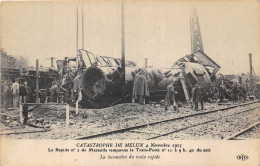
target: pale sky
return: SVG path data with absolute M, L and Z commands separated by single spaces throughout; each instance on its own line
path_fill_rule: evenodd
M 191 53 L 189 9 L 193 6 L 197 8 L 204 50 L 205 53 L 221 66 L 220 73 L 229 74 L 245 73 L 249 71 L 249 53 L 253 53 L 253 66 L 256 73 L 260 74 L 260 7 L 259 2 L 255 1 L 186 1 L 127 1 L 125 4 L 125 37 L 126 59 L 135 61 L 138 65 L 143 66 L 146 56 L 149 60 L 149 65 L 160 67 L 169 67 L 179 58 Z M 84 45 L 85 49 L 99 55 L 117 57 L 121 57 L 121 6 L 120 1 L 109 1 L 98 2 L 91 1 L 87 2 L 2 2 L 1 15 L 1 29 L 2 31 L 1 46 L 8 54 L 16 56 L 24 56 L 30 59 L 31 65 L 35 66 L 35 61 L 37 57 L 43 66 L 50 66 L 50 62 L 49 58 L 53 56 L 57 59 L 64 59 L 65 56 L 72 57 L 76 55 L 76 8 L 79 7 L 79 19 L 81 23 L 81 7 L 84 6 Z M 82 48 L 81 43 L 79 39 L 79 48 Z M 81 37 L 81 30 L 79 30 Z

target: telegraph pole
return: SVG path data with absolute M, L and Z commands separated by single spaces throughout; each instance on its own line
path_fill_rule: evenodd
M 84 49 L 84 19 L 83 8 L 83 4 L 82 6 L 82 49 Z
M 77 23 L 76 28 L 77 28 L 76 31 L 76 54 L 77 56 L 78 46 L 78 5 L 77 8 L 77 18 L 76 25 Z
M 255 84 L 254 79 L 253 72 L 252 59 L 252 55 L 253 54 L 249 53 L 249 57 L 250 71 L 250 95 L 254 95 L 254 87 L 255 85 L 254 82 Z
M 36 59 L 36 103 L 39 103 L 39 68 L 38 59 Z
M 54 66 L 53 62 L 54 58 L 52 56 L 51 59 L 51 65 L 52 69 Z
M 123 71 L 124 74 L 123 75 L 122 82 L 123 80 L 123 95 L 125 95 L 125 90 L 126 92 L 125 87 L 125 41 L 124 26 L 124 1 L 122 0 L 121 3 L 121 29 L 122 35 L 121 33 L 122 43 L 122 54 L 121 61 L 122 59 L 121 67 Z
M 249 53 L 249 57 L 250 69 L 250 76 L 252 79 L 252 55 L 253 54 Z

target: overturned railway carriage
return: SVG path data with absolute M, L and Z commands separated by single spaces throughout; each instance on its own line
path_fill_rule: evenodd
M 92 62 L 88 51 L 80 50 L 80 54 L 86 64 L 86 59 L 91 62 L 91 66 L 84 70 L 82 76 L 82 82 L 83 100 L 82 104 L 86 104 L 96 108 L 107 107 L 122 102 L 130 101 L 131 97 L 134 78 L 139 69 L 134 63 L 130 61 L 126 62 L 125 77 L 125 83 L 123 79 L 122 81 L 123 71 L 121 68 L 121 63 L 120 59 L 114 59 L 116 58 L 97 56 L 92 58 Z M 166 92 L 166 88 L 170 83 L 174 83 L 177 91 L 178 91 L 177 98 L 183 101 L 189 101 L 191 96 L 191 91 L 194 85 L 199 82 L 206 89 L 208 89 L 211 79 L 220 67 L 211 62 L 213 61 L 199 52 L 200 56 L 190 55 L 189 58 L 181 59 L 176 62 L 172 68 L 167 69 L 145 68 L 148 80 L 149 87 L 151 95 L 150 99 L 153 100 L 164 99 Z M 207 65 L 208 69 L 203 64 Z M 210 68 L 211 72 L 208 72 Z

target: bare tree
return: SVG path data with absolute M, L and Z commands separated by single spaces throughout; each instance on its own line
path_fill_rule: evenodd
M 15 66 L 21 68 L 21 67 L 26 68 L 24 67 L 29 67 L 29 62 L 28 58 L 27 58 L 23 56 L 18 56 L 20 57 L 16 57 L 16 59 Z
M 1 57 L 1 67 L 4 68 L 16 68 L 27 67 L 29 66 L 29 62 L 28 58 L 27 58 L 23 56 L 16 56 L 8 55 L 8 53 L 3 50 L 5 49 L 1 49 L 0 51 Z

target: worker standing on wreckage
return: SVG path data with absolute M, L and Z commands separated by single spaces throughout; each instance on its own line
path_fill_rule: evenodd
M 140 104 L 144 105 L 145 103 L 145 98 L 149 97 L 150 95 L 148 84 L 148 80 L 147 75 L 145 69 L 140 69 L 138 73 L 135 75 L 133 87 L 132 102 L 133 104 L 135 101 L 135 99 L 137 99 L 139 100 L 139 104 Z

